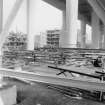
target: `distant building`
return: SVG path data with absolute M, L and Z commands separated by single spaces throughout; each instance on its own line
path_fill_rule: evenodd
M 41 39 L 40 35 L 35 35 L 34 46 L 35 48 L 39 48 L 40 47 L 40 43 Z
M 47 42 L 46 44 L 46 40 L 47 36 L 46 38 L 46 33 L 42 33 L 42 31 L 39 35 L 35 35 L 34 47 L 37 48 L 46 46 Z
M 10 32 L 8 37 L 6 39 L 4 44 L 3 45 L 3 51 L 15 51 L 26 50 L 27 48 L 27 35 L 21 32 Z
M 60 30 L 48 30 L 47 33 L 47 46 L 50 47 L 59 47 L 59 42 Z
M 47 37 L 46 32 L 41 32 L 40 34 L 41 38 L 40 43 L 40 47 L 43 47 L 47 45 Z

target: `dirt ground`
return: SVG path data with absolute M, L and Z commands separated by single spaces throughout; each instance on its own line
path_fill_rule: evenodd
M 27 83 L 26 83 L 16 80 L 4 78 L 3 81 L 9 84 L 12 84 L 17 86 L 17 100 L 18 104 L 15 105 L 105 105 L 104 103 L 102 103 L 86 99 L 77 99 L 69 97 L 66 96 L 62 94 L 57 91 L 50 89 L 49 89 L 42 85 L 38 83 L 35 83 L 31 85 Z

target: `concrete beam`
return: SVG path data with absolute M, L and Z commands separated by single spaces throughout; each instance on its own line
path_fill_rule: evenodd
M 63 13 L 66 9 L 66 4 L 65 3 L 58 0 L 42 0 L 44 1 L 59 9 L 63 11 Z M 84 20 L 84 17 L 86 22 L 86 23 L 90 25 L 90 23 L 88 21 L 82 14 L 78 13 L 78 19 L 83 20 Z
M 103 48 L 104 40 L 104 26 L 103 23 L 102 25 L 100 21 L 100 30 L 99 43 L 99 48 L 102 49 Z
M 8 32 L 16 16 L 21 5 L 23 1 L 24 0 L 16 0 L 16 1 L 9 15 L 5 24 L 2 32 L 0 36 L 0 51 L 2 48 L 2 46 L 5 41 L 6 37 L 8 36 Z
M 66 8 L 66 6 L 64 2 L 60 2 L 59 0 L 42 0 L 48 3 L 61 10 L 65 10 Z
M 78 19 L 82 21 L 85 21 L 86 24 L 91 25 L 91 24 L 86 17 L 82 14 L 78 13 Z
M 88 2 L 92 7 L 95 12 L 96 12 L 97 16 L 101 19 L 105 26 L 105 13 L 103 9 L 102 10 L 102 6 L 101 8 L 100 6 L 97 1 L 98 0 L 88 0 Z

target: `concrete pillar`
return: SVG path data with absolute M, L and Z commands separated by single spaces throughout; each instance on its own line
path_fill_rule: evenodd
M 77 48 L 81 48 L 81 30 L 78 30 L 77 37 Z
M 76 47 L 77 43 L 77 26 L 78 12 L 78 0 L 66 0 L 66 32 L 65 37 L 63 41 L 63 47 L 69 48 L 74 47 Z
M 63 42 L 64 39 L 66 35 L 66 11 L 62 11 L 62 18 L 63 16 L 62 21 L 63 21 L 62 24 L 63 22 L 62 27 L 61 34 L 60 35 L 59 46 L 62 47 L 64 43 Z
M 100 24 L 100 30 L 99 43 L 99 48 L 102 49 L 103 48 L 104 36 L 104 25 L 102 24 Z
M 0 0 L 0 34 L 2 32 L 3 24 L 3 0 Z
M 100 34 L 99 39 L 99 48 L 102 49 L 103 47 L 103 36 L 104 35 Z
M 83 19 L 81 22 L 81 48 L 85 48 L 86 46 L 86 23 Z
M 27 51 L 29 49 L 30 43 L 29 37 L 30 31 L 30 0 L 27 0 Z
M 99 43 L 100 29 L 100 21 L 98 17 L 94 11 L 92 13 L 92 48 L 99 48 Z
M 63 11 L 63 25 L 62 26 L 63 30 L 66 30 L 66 11 Z
M 105 26 L 104 24 L 103 31 L 103 36 L 104 34 L 103 39 L 104 37 L 103 42 L 103 49 L 105 49 Z
M 29 10 L 30 6 L 30 0 L 27 0 L 27 35 L 29 35 L 29 26 L 30 14 L 29 16 L 30 12 L 30 8 Z
M 37 20 L 37 16 L 38 12 L 37 12 L 39 4 L 40 6 L 39 2 L 40 4 L 39 0 L 29 0 L 29 1 L 28 5 L 29 3 L 28 8 L 29 8 L 28 11 L 28 48 L 26 49 L 30 50 L 34 50 L 35 36 L 35 35 L 37 31 L 37 24 L 36 26 L 37 21 L 35 20 Z M 39 22 L 40 22 L 40 21 L 39 20 Z

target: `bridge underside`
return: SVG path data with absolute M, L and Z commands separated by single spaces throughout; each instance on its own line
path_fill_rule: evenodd
M 77 37 L 77 33 L 75 31 L 78 29 L 75 29 L 76 25 L 76 18 L 80 20 L 81 22 L 81 37 L 79 43 L 82 45 L 79 45 L 83 48 L 87 47 L 86 46 L 86 24 L 90 25 L 92 28 L 92 40 L 91 47 L 94 48 L 105 48 L 105 36 L 104 38 L 105 30 L 104 26 L 105 24 L 105 0 L 74 0 L 76 1 L 70 0 L 42 0 L 50 4 L 59 9 L 63 12 L 63 19 L 64 17 L 63 23 L 64 21 L 62 28 L 63 32 L 61 36 L 61 46 L 64 45 L 66 45 L 62 47 L 77 47 L 77 45 L 78 41 L 75 40 L 79 39 Z M 65 41 L 64 42 L 64 37 L 66 37 Z M 104 42 L 101 41 L 104 39 Z M 75 3 L 78 2 L 78 4 Z M 69 38 L 71 40 L 68 40 Z M 77 10 L 78 8 L 78 12 Z M 76 41 L 73 41 L 74 40 Z M 68 44 L 67 42 L 68 41 Z M 72 45 L 74 46 L 71 46 Z
M 79 5 L 78 3 L 79 7 L 78 5 L 78 11 L 79 15 L 78 13 L 79 17 L 77 18 L 81 19 L 81 15 L 80 17 L 81 13 L 84 17 L 85 19 L 86 17 L 87 23 L 90 23 L 91 25 L 91 18 L 92 8 L 88 2 L 88 0 L 79 0 Z M 48 3 L 61 10 L 67 9 L 66 8 L 66 0 L 42 0 Z M 105 9 L 105 0 L 97 0 L 95 1 L 99 1 L 101 6 L 103 7 L 100 7 Z

